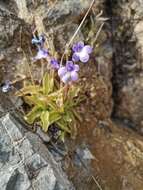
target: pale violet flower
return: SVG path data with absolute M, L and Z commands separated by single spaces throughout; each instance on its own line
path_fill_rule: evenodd
M 36 45 L 38 49 L 37 55 L 32 59 L 35 61 L 40 59 L 44 59 L 47 58 L 48 54 L 48 49 L 47 51 L 44 47 L 45 38 L 44 35 L 39 35 L 41 36 L 34 36 L 34 38 L 32 40 L 32 44 Z
M 47 58 L 48 54 L 48 50 L 47 50 L 43 48 L 39 48 L 39 49 L 36 56 L 35 55 L 34 60 L 44 59 Z
M 58 73 L 59 76 L 63 83 L 67 83 L 66 84 L 71 82 L 73 81 L 77 81 L 78 79 L 78 73 L 77 73 L 79 70 L 79 65 L 75 64 L 71 61 L 67 61 L 66 66 L 63 66 L 59 68 Z
M 89 45 L 84 45 L 84 42 L 77 42 L 79 43 L 74 44 L 72 48 L 73 52 L 74 52 L 72 58 L 73 61 L 75 62 L 80 61 L 84 63 L 88 62 L 89 58 L 89 54 L 91 54 L 93 50 L 91 46 Z
M 52 58 L 50 62 L 52 68 L 55 69 L 59 69 L 60 66 L 59 65 L 58 61 L 54 58 Z

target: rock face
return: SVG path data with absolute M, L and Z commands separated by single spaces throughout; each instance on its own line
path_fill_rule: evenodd
M 96 34 L 102 23 L 102 19 L 97 22 L 96 16 L 102 9 L 106 12 L 110 13 L 111 19 L 105 23 L 104 27 L 99 36 L 98 40 L 92 45 L 95 47 L 93 55 L 87 65 L 81 65 L 81 70 L 79 84 L 81 84 L 86 100 L 79 108 L 79 112 L 84 119 L 78 130 L 78 137 L 74 143 L 80 144 L 86 142 L 91 148 L 91 152 L 95 158 L 93 162 L 93 173 L 92 180 L 97 173 L 101 179 L 101 184 L 105 189 L 116 190 L 142 190 L 143 184 L 142 185 L 143 146 L 141 137 L 130 130 L 125 130 L 126 126 L 137 128 L 142 132 L 143 120 L 143 74 L 142 70 L 143 66 L 143 24 L 142 20 L 143 14 L 143 0 L 138 0 L 134 1 L 116 0 L 112 2 L 109 7 L 104 6 L 110 1 L 100 0 L 96 0 L 95 5 L 75 39 L 75 41 L 80 40 L 85 40 L 85 42 L 91 44 L 95 39 Z M 25 69 L 22 73 L 27 70 L 25 62 L 27 63 L 27 58 L 22 55 L 21 47 L 28 54 L 30 58 L 35 54 L 31 46 L 31 35 L 33 28 L 46 34 L 49 44 L 49 49 L 53 45 L 59 55 L 63 53 L 65 46 L 78 27 L 91 2 L 91 0 L 20 0 L 6 0 L 0 2 L 0 81 L 4 79 L 15 79 L 17 73 L 21 73 L 21 69 Z M 0 181 L 1 185 L 0 190 L 63 190 L 73 190 L 72 186 L 58 164 L 54 160 L 52 156 L 37 136 L 25 129 L 9 114 L 0 119 Z M 96 190 L 98 186 L 89 182 L 89 173 L 82 177 L 82 171 L 77 168 L 71 163 L 70 171 L 69 175 L 72 179 L 77 190 L 90 189 Z M 4 97 L 0 93 L 0 114 L 7 110 L 6 106 L 8 100 L 4 101 Z M 117 119 L 115 126 L 111 121 L 111 112 Z M 78 172 L 74 174 L 72 167 Z M 111 40 L 113 40 L 113 47 L 111 47 Z M 75 150 L 75 146 L 73 146 L 73 154 Z M 114 110 L 112 110 L 113 104 L 114 100 Z M 126 121 L 124 125 L 121 121 Z M 45 142 L 50 141 L 47 138 Z
M 115 110 L 114 114 L 121 119 L 127 120 L 133 123 L 135 127 L 142 131 L 143 117 L 143 111 L 142 107 L 143 101 L 142 102 L 143 90 L 143 70 L 142 72 L 143 64 L 143 27 L 142 29 L 143 24 L 142 20 L 143 14 L 143 1 L 138 0 L 136 1 L 130 1 L 128 2 L 122 1 L 112 4 L 113 16 L 112 14 L 113 19 L 112 23 L 117 30 L 113 32 L 114 36 L 114 46 L 115 50 L 114 59 L 114 69 L 113 67 L 114 74 L 113 81 L 115 89 L 114 88 L 115 100 Z
M 77 27 L 78 20 L 80 17 L 80 15 L 84 14 L 87 9 L 89 8 L 91 1 L 92 0 L 83 3 L 83 0 L 75 1 L 62 0 L 58 1 L 44 1 L 46 0 L 40 1 L 36 0 L 36 1 L 25 0 L 19 1 L 20 0 L 15 0 L 15 3 L 17 7 L 17 14 L 19 18 L 24 19 L 26 23 L 32 24 L 34 20 L 38 30 L 41 32 L 45 31 L 49 34 L 52 30 L 52 34 L 54 34 L 54 37 L 55 45 L 59 43 L 58 48 L 64 48 L 63 47 L 74 33 L 78 26 Z M 60 39 L 60 35 L 61 33 L 64 38 Z M 82 34 L 81 36 L 80 40 L 81 38 L 82 40 Z
M 6 78 L 8 79 L 12 79 L 12 76 L 13 74 L 16 70 L 16 66 L 21 63 L 23 58 L 23 54 L 22 51 L 17 50 L 21 48 L 25 51 L 26 48 L 27 50 L 27 43 L 30 39 L 31 34 L 30 34 L 29 30 L 29 26 L 25 24 L 25 22 L 19 18 L 4 5 L 6 4 L 2 4 L 0 1 L 0 26 L 1 24 L 0 31 L 0 69 L 1 73 L 0 82 Z
M 12 43 L 12 39 L 14 35 L 14 33 L 15 31 L 20 29 L 19 24 L 19 19 L 6 10 L 4 8 L 0 7 L 0 22 L 1 26 L 0 31 L 0 48 L 5 48 L 11 45 Z M 13 26 L 12 28 L 10 27 Z
M 47 27 L 53 27 L 60 24 L 65 24 L 66 21 L 68 23 L 72 18 L 72 20 L 81 14 L 85 12 L 86 9 L 90 6 L 91 0 L 85 2 L 82 0 L 77 1 L 75 0 L 71 1 L 65 0 L 54 1 L 56 0 L 51 1 L 41 0 L 43 1 L 33 0 L 35 1 L 29 0 L 23 0 L 21 1 L 15 0 L 18 10 L 17 12 L 19 17 L 27 21 L 27 22 L 31 22 L 31 20 L 29 20 L 29 17 L 37 15 L 41 16 L 41 20 L 44 22 Z
M 47 149 L 42 143 L 40 139 L 37 136 L 30 132 L 25 130 L 11 115 L 7 114 L 7 115 L 0 119 L 0 184 L 1 182 L 0 190 L 33 190 L 31 189 L 40 190 L 70 190 L 74 189 L 63 172 L 61 168 L 54 160 L 52 156 Z

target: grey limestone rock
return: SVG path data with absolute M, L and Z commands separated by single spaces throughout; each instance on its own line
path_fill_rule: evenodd
M 40 190 L 70 190 L 74 189 L 72 185 L 68 180 L 66 175 L 62 170 L 59 164 L 57 164 L 51 154 L 43 144 L 39 137 L 23 128 L 10 114 L 8 114 L 0 119 L 0 181 L 1 187 L 0 185 L 0 190 L 33 190 L 31 189 Z

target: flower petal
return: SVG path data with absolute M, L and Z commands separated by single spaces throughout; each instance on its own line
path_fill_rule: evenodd
M 67 71 L 73 71 L 74 69 L 74 65 L 72 61 L 67 61 L 66 63 L 66 67 Z
M 80 41 L 82 42 L 79 42 L 73 45 L 72 50 L 75 52 L 80 52 L 84 46 L 84 42 Z
M 89 54 L 91 54 L 93 50 L 93 49 L 90 45 L 86 45 L 85 47 L 84 45 L 84 50 Z
M 60 69 L 59 67 L 58 74 L 61 79 L 67 72 L 67 71 L 66 67 L 61 67 Z
M 83 53 L 85 54 L 80 54 L 80 61 L 84 63 L 88 62 L 89 58 L 89 54 L 87 53 Z
M 72 73 L 68 72 L 61 78 L 62 82 L 67 83 L 71 81 L 71 74 Z
M 60 67 L 58 61 L 54 58 L 52 58 L 50 62 L 52 67 L 52 68 L 56 69 L 60 69 L 58 68 Z
M 35 58 L 37 60 L 44 58 L 47 58 L 48 54 L 48 51 L 44 49 L 39 49 L 37 54 Z
M 78 79 L 78 73 L 76 71 L 72 71 L 71 74 L 71 80 L 73 81 L 77 81 Z
M 39 43 L 39 40 L 35 38 L 33 38 L 31 42 L 33 43 L 31 44 L 35 44 Z
M 79 61 L 79 57 L 77 53 L 74 53 L 72 57 L 72 59 L 74 62 L 78 62 Z
M 79 65 L 75 64 L 74 67 L 74 71 L 79 71 Z

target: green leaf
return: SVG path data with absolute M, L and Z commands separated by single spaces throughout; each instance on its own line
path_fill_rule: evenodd
M 48 128 L 50 124 L 49 115 L 49 111 L 43 111 L 41 114 L 40 118 L 41 118 L 42 123 L 42 127 L 45 132 L 49 131 L 48 130 Z
M 53 91 L 54 84 L 54 80 L 53 76 L 49 76 L 51 75 L 46 72 L 43 78 L 43 92 L 46 96 L 47 95 L 51 92 Z
M 75 118 L 81 122 L 82 122 L 82 119 L 80 115 L 77 111 L 73 110 L 72 111 L 72 112 Z
M 61 115 L 59 112 L 52 111 L 52 113 L 51 111 L 49 116 L 50 124 L 50 125 L 61 119 L 62 116 Z
M 51 109 L 54 110 L 58 110 L 58 107 L 54 101 L 50 100 L 49 100 L 48 104 Z
M 39 117 L 40 117 L 42 111 L 41 108 L 40 108 L 37 106 L 36 106 L 24 117 L 26 121 L 30 124 L 33 124 L 36 118 L 37 119 Z
M 68 96 L 70 100 L 71 100 L 78 95 L 79 91 L 80 91 L 79 87 L 73 86 L 70 88 L 69 89 Z
M 42 109 L 46 109 L 46 102 L 44 97 L 39 94 L 39 95 L 25 96 L 24 98 L 25 102 L 29 104 L 30 105 L 36 105 L 42 108 Z
M 68 120 L 65 121 L 68 122 L 69 127 L 71 132 L 70 134 L 71 138 L 75 139 L 75 138 L 77 135 L 77 129 L 76 120 L 74 115 L 72 111 L 72 110 L 67 111 L 68 115 L 67 113 L 68 117 L 67 118 Z M 69 116 L 69 119 L 68 118 Z
M 61 131 L 60 137 L 59 137 L 61 141 L 65 142 L 65 131 Z
M 66 122 L 64 122 L 61 118 L 61 120 L 56 122 L 56 123 L 62 130 L 68 132 L 66 133 L 71 133 L 71 132 Z
M 82 102 L 86 100 L 86 98 L 83 94 L 81 97 L 80 95 L 77 99 L 76 97 L 76 101 L 74 102 L 74 106 L 76 106 L 80 104 Z
M 64 87 L 60 88 L 60 89 L 55 91 L 51 93 L 46 97 L 51 98 L 54 100 L 55 100 L 63 95 Z
M 71 123 L 72 122 L 72 118 L 70 112 L 67 111 L 67 112 L 63 114 L 63 120 L 68 123 Z
M 64 106 L 67 108 L 71 108 L 77 105 L 74 103 L 76 102 L 77 96 L 79 92 L 79 88 L 72 86 L 73 87 L 69 88 L 68 95 L 64 103 Z
M 70 112 L 70 115 L 72 119 L 72 123 L 68 124 L 70 125 L 71 132 L 71 136 L 74 140 L 77 135 L 77 125 L 75 117 L 72 111 L 68 111 Z

